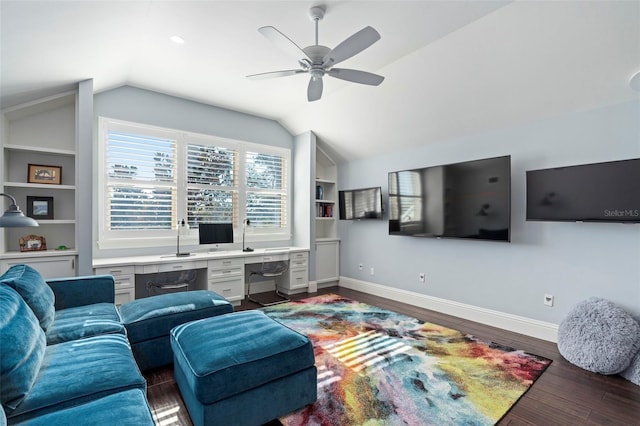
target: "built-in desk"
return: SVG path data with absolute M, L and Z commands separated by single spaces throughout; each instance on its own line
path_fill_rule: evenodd
M 209 289 L 221 295 L 236 305 L 245 297 L 245 270 L 256 264 L 282 260 L 289 261 L 289 271 L 279 282 L 282 291 L 289 294 L 305 291 L 308 287 L 308 249 L 296 247 L 257 249 L 252 252 L 244 252 L 240 250 L 228 251 L 202 252 L 194 253 L 188 256 L 180 257 L 173 255 L 159 255 L 93 259 L 94 274 L 113 274 L 116 284 L 115 296 L 117 305 L 145 296 L 141 290 L 147 280 L 153 279 L 153 275 L 165 272 L 185 270 L 195 270 L 199 272 L 196 287 L 200 289 Z

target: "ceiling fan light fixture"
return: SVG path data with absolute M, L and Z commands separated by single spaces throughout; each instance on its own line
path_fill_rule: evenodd
M 376 86 L 382 83 L 384 77 L 372 73 L 356 70 L 332 68 L 337 64 L 354 56 L 369 47 L 380 39 L 380 35 L 374 28 L 367 26 L 346 39 L 333 49 L 318 44 L 318 22 L 323 19 L 325 12 L 325 6 L 319 5 L 310 8 L 309 14 L 315 25 L 315 45 L 308 46 L 303 49 L 274 27 L 270 26 L 265 26 L 258 29 L 261 34 L 289 55 L 295 57 L 301 69 L 295 70 L 277 71 L 248 75 L 247 78 L 254 79 L 259 79 L 292 75 L 300 73 L 306 73 L 310 75 L 307 98 L 309 102 L 319 100 L 322 94 L 322 78 L 326 75 L 343 80 L 356 83 Z

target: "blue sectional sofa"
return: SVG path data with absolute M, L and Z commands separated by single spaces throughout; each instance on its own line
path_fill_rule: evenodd
M 150 425 L 154 424 L 146 396 L 146 382 L 130 346 L 141 344 L 140 356 L 147 362 L 158 348 L 169 348 L 169 327 L 192 320 L 193 315 L 204 317 L 233 309 L 222 297 L 212 292 L 201 292 L 188 296 L 181 296 L 184 300 L 182 304 L 167 298 L 144 302 L 134 301 L 128 309 L 129 324 L 114 303 L 114 278 L 108 275 L 50 280 L 46 282 L 37 271 L 26 265 L 15 265 L 0 277 L 0 426 L 6 421 L 9 425 L 108 425 L 113 424 Z M 137 330 L 135 342 L 129 343 L 127 327 L 141 327 L 148 332 Z M 147 350 L 147 339 L 154 342 Z M 206 295 L 201 293 L 208 293 L 209 301 L 207 311 Z
M 0 340 L 2 348 L 0 355 L 0 394 L 2 405 L 8 424 L 80 424 L 84 421 L 93 424 L 114 424 L 114 419 L 120 419 L 125 424 L 153 425 L 153 419 L 145 397 L 146 383 L 135 361 L 114 301 L 114 282 L 111 276 L 102 276 L 54 280 L 48 285 L 37 271 L 26 265 L 15 265 L 0 277 Z M 114 400 L 122 402 L 113 405 Z

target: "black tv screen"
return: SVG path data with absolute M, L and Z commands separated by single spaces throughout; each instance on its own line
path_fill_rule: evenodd
M 339 191 L 339 219 L 344 220 L 377 219 L 382 219 L 382 196 L 381 187 L 372 187 L 370 188 L 365 188 L 349 190 L 343 190 Z
M 618 161 L 597 163 L 538 170 L 531 170 L 526 172 L 527 203 L 526 208 L 526 219 L 530 221 L 580 221 L 640 223 L 640 159 L 632 159 Z
M 510 198 L 511 176 L 510 156 L 499 157 L 393 172 L 389 173 L 389 234 L 422 237 L 449 238 L 461 238 L 509 242 L 510 238 Z
M 201 223 L 198 225 L 199 231 L 199 244 L 203 245 L 208 244 L 228 244 L 233 243 L 233 223 Z

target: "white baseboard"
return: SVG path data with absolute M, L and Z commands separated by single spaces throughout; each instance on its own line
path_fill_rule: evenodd
M 488 309 L 478 307 L 414 292 L 345 277 L 340 277 L 339 286 L 371 294 L 400 302 L 469 320 L 515 332 L 529 336 L 553 342 L 557 342 L 558 325 Z

